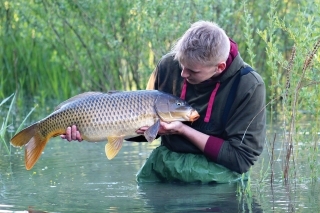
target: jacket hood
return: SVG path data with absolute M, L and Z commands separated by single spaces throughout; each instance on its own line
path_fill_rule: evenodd
M 239 52 L 236 57 L 235 57 L 231 63 L 222 74 L 213 79 L 213 80 L 217 81 L 222 82 L 231 77 L 235 75 L 241 68 L 242 67 L 246 65 L 242 58 L 241 57 Z

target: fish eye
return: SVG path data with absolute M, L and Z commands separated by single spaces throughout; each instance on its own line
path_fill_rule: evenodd
M 183 106 L 183 103 L 181 102 L 176 102 L 176 105 L 179 106 Z

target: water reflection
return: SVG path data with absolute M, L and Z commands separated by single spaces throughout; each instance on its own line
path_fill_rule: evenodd
M 248 200 L 241 196 L 237 196 L 236 190 L 238 186 L 236 183 L 230 184 L 218 184 L 202 185 L 194 184 L 190 185 L 182 184 L 177 184 L 159 183 L 157 184 L 140 184 L 138 187 L 138 192 L 145 201 L 146 199 L 146 208 L 150 208 L 154 212 L 263 212 L 258 203 L 253 199 Z
M 21 211 L 29 211 L 31 206 L 33 211 L 64 212 L 169 212 L 237 212 L 248 211 L 251 207 L 241 201 L 236 195 L 237 184 L 203 185 L 171 184 L 162 183 L 138 185 L 135 181 L 135 175 L 151 150 L 159 144 L 148 144 L 126 143 L 119 155 L 111 161 L 107 160 L 104 151 L 104 143 L 91 144 L 86 142 L 78 143 L 70 143 L 55 139 L 49 142 L 41 157 L 33 169 L 29 171 L 24 169 L 23 155 L 18 152 L 12 156 L 1 157 L 0 163 L 1 196 L 0 205 L 0 212 Z M 255 208 L 260 205 L 254 204 Z
M 143 161 L 149 153 L 143 152 L 140 148 L 146 146 L 141 144 L 125 145 L 121 153 L 118 157 L 111 161 L 107 160 L 104 151 L 104 143 L 100 143 L 92 144 L 84 142 L 80 143 L 68 143 L 59 139 L 55 139 L 50 141 L 44 152 L 35 166 L 32 170 L 26 171 L 24 167 L 23 157 L 20 153 L 16 154 L 11 157 L 1 157 L 0 163 L 1 185 L 1 195 L 0 204 L 6 205 L 0 208 L 0 210 L 26 210 L 29 206 L 33 206 L 36 210 L 64 212 L 85 212 L 89 210 L 95 212 L 105 211 L 118 212 L 125 212 L 130 210 L 132 212 L 141 212 L 141 202 L 137 199 L 136 188 L 135 175 Z
M 318 212 L 320 208 L 319 199 L 320 186 L 318 182 L 305 182 L 294 185 L 289 188 L 282 183 L 281 172 L 281 164 L 275 164 L 274 169 L 277 173 L 272 188 L 268 177 L 261 179 L 261 171 L 265 171 L 267 161 L 260 160 L 253 169 L 248 193 L 239 193 L 248 189 L 240 183 L 228 184 L 213 184 L 209 185 L 173 183 L 137 184 L 135 180 L 135 175 L 151 152 L 160 143 L 125 143 L 119 154 L 112 161 L 107 160 L 104 151 L 104 143 L 73 142 L 69 143 L 56 138 L 49 142 L 38 162 L 32 170 L 26 171 L 24 165 L 24 155 L 22 150 L 18 149 L 10 156 L 1 153 L 0 158 L 0 212 L 38 211 L 47 212 Z M 267 158 L 267 153 L 260 159 Z M 263 177 L 270 174 L 262 174 Z

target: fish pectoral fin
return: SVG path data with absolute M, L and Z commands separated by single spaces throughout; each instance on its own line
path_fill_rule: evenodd
M 124 137 L 120 136 L 122 137 L 109 137 L 107 138 L 108 142 L 105 147 L 105 149 L 106 155 L 109 160 L 113 159 L 118 153 L 121 148 L 123 143 Z
M 154 141 L 158 133 L 160 126 L 160 118 L 156 123 L 149 127 L 144 133 L 144 135 L 148 142 L 150 142 Z

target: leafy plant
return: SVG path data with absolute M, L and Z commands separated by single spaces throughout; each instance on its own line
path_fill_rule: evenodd
M 317 16 L 312 13 L 313 9 L 316 7 L 315 4 L 306 2 L 299 7 L 295 12 L 295 21 L 289 23 L 284 16 L 279 16 L 276 10 L 279 1 L 272 0 L 270 8 L 271 9 L 268 15 L 269 19 L 269 25 L 267 29 L 257 31 L 265 42 L 267 46 L 266 50 L 268 58 L 266 63 L 271 68 L 271 94 L 270 99 L 274 101 L 270 110 L 273 117 L 274 110 L 278 110 L 278 118 L 282 126 L 284 142 L 283 146 L 285 152 L 283 155 L 283 177 L 287 183 L 291 174 L 296 177 L 296 161 L 302 158 L 298 143 L 301 142 L 308 147 L 314 147 L 314 141 L 310 141 L 305 137 L 306 133 L 313 135 L 313 139 L 317 139 L 318 131 L 311 126 L 319 126 L 319 120 L 312 118 L 316 118 L 320 103 L 318 94 L 320 79 L 318 72 L 320 68 L 318 53 L 320 45 L 319 32 L 318 27 Z M 290 46 L 286 47 L 288 51 L 283 52 L 281 42 L 278 35 L 287 34 L 291 44 Z M 310 117 L 307 122 L 311 122 L 311 125 L 306 125 L 306 113 Z M 310 163 L 314 162 L 315 158 L 311 158 Z M 315 153 L 318 149 L 313 149 Z
M 62 101 L 82 91 L 95 90 L 131 90 L 144 88 L 150 74 L 161 57 L 168 52 L 175 42 L 193 22 L 200 20 L 208 20 L 217 22 L 227 33 L 234 40 L 238 43 L 241 56 L 264 76 L 267 85 L 272 84 L 271 78 L 272 68 L 265 59 L 267 54 L 265 50 L 266 45 L 280 45 L 279 53 L 287 52 L 286 46 L 291 45 L 287 35 L 279 32 L 275 38 L 265 45 L 262 37 L 257 34 L 257 30 L 269 29 L 271 24 L 265 11 L 276 11 L 281 16 L 286 16 L 286 24 L 296 20 L 293 13 L 297 8 L 297 0 L 280 2 L 272 8 L 267 1 L 242 1 L 238 3 L 231 0 L 224 1 L 198 0 L 154 1 L 136 0 L 102 1 L 98 0 L 88 1 L 70 1 L 66 0 L 56 1 L 25 1 L 13 0 L 11 1 L 1 1 L 0 10 L 0 38 L 0 97 L 7 97 L 11 91 L 19 89 L 21 97 L 33 97 L 41 95 L 45 99 L 53 98 Z M 268 93 L 270 97 L 274 87 L 268 88 Z M 310 13 L 316 14 L 316 10 Z

